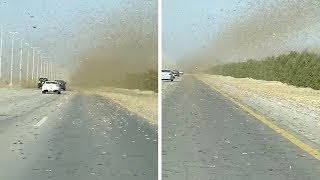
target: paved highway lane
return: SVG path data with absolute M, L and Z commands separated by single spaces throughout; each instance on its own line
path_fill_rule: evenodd
M 25 94 L 25 98 L 17 97 L 11 109 L 7 108 L 2 104 L 0 99 L 2 114 L 0 118 L 0 179 L 21 180 L 66 179 L 70 180 L 111 179 L 119 180 L 128 179 L 135 179 L 139 180 L 144 179 L 157 179 L 157 128 L 150 125 L 145 121 L 105 99 L 99 96 L 89 96 L 72 93 L 67 91 L 60 95 L 46 95 L 29 93 Z M 21 106 L 21 104 L 26 104 L 29 106 Z
M 172 85 L 175 89 L 174 93 L 167 95 L 163 101 L 163 127 L 163 179 L 178 180 L 216 179 L 233 180 L 267 180 L 271 179 L 280 180 L 296 179 L 297 180 L 315 180 L 320 178 L 320 162 L 296 146 L 292 144 L 269 128 L 241 110 L 235 105 L 203 83 L 190 76 L 185 76 L 181 82 Z

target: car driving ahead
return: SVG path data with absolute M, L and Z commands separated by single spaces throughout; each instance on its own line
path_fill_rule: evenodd
M 54 80 L 57 81 L 59 85 L 60 85 L 62 90 L 65 91 L 66 89 L 66 82 L 63 80 Z
M 39 78 L 38 83 L 38 88 L 40 89 L 47 80 L 48 82 L 48 78 Z
M 61 87 L 57 81 L 46 81 L 42 86 L 42 94 L 51 93 L 61 94 Z
M 174 75 L 177 77 L 181 76 L 180 75 L 178 70 L 173 70 Z
M 174 78 L 173 73 L 171 70 L 165 69 L 166 70 L 162 70 L 161 74 L 162 80 L 168 80 L 173 81 Z

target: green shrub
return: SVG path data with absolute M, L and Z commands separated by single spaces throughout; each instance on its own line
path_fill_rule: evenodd
M 143 73 L 127 74 L 126 77 L 126 83 L 123 83 L 124 88 L 132 89 L 149 90 L 153 91 L 158 92 L 158 72 L 154 70 L 149 70 Z
M 320 89 L 320 55 L 315 53 L 309 52 L 308 51 L 298 52 L 293 51 L 287 54 L 283 54 L 276 57 L 272 56 L 264 59 L 260 61 L 251 59 L 245 62 L 234 63 L 222 65 L 218 65 L 213 67 L 208 70 L 208 73 L 218 75 L 230 76 L 238 78 L 251 77 L 249 78 L 271 81 L 278 81 L 299 87 L 309 87 L 317 90 Z

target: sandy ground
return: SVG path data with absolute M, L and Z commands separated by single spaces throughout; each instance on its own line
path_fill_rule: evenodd
M 114 88 L 99 88 L 101 89 L 87 90 L 84 92 L 88 93 L 92 93 L 100 95 L 109 98 L 123 107 L 132 112 L 142 117 L 147 120 L 151 123 L 156 124 L 158 123 L 158 94 L 151 91 L 130 90 L 126 89 Z
M 299 88 L 278 82 L 265 81 L 261 80 L 256 80 L 248 78 L 237 78 L 212 75 L 197 75 L 198 78 L 207 84 L 220 90 L 235 98 L 236 98 L 260 113 L 261 113 L 270 118 L 275 122 L 298 135 L 307 139 L 312 143 L 320 147 L 320 91 L 315 90 L 308 88 Z

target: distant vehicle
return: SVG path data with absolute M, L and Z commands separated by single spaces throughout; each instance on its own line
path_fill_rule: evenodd
M 54 80 L 58 82 L 58 83 L 61 87 L 61 89 L 65 91 L 66 89 L 66 82 L 63 80 Z
M 162 80 L 168 80 L 173 81 L 174 77 L 173 72 L 171 70 L 165 69 L 167 70 L 162 70 L 161 74 Z
M 39 78 L 38 83 L 38 88 L 40 89 L 47 80 L 48 82 L 48 78 Z
M 42 94 L 51 93 L 61 94 L 61 87 L 57 81 L 46 81 L 42 86 Z
M 183 71 L 179 71 L 179 75 L 183 75 Z
M 180 75 L 178 70 L 173 70 L 174 75 L 177 77 L 181 76 Z

